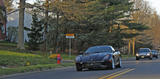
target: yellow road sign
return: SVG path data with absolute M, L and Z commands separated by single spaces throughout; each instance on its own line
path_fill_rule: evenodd
M 73 34 L 66 34 L 66 38 L 75 38 L 75 35 Z

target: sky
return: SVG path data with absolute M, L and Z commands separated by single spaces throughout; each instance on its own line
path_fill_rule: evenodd
M 37 0 L 26 0 L 27 2 L 32 3 Z
M 146 0 L 144 1 L 148 1 L 151 7 L 156 10 L 159 15 L 160 15 L 160 0 Z M 26 0 L 27 2 L 32 3 L 37 0 Z M 15 0 L 18 1 L 20 0 Z
M 159 15 L 160 15 L 160 0 L 145 0 L 148 1 L 151 7 L 156 10 Z

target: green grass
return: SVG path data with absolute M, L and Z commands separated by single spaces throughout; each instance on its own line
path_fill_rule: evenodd
M 65 60 L 74 60 L 76 56 L 75 55 L 71 55 L 71 56 L 70 58 L 68 54 L 61 54 L 62 58 Z
M 39 71 L 43 70 L 56 68 L 59 67 L 57 68 L 62 67 L 72 66 L 75 64 L 72 62 L 66 63 L 56 64 L 56 59 L 51 59 L 47 56 L 43 56 L 34 54 L 23 53 L 15 52 L 10 51 L 0 50 L 0 75 L 6 75 L 18 73 L 28 72 L 35 71 Z M 71 58 L 66 58 L 69 56 L 67 55 L 62 55 L 62 59 L 69 59 Z M 31 64 L 27 65 L 27 63 L 28 62 Z M 74 58 L 74 56 L 72 56 L 71 59 Z M 1 68 L 1 67 L 5 67 L 6 68 Z
M 18 73 L 28 72 L 35 71 L 39 71 L 49 69 L 57 68 L 62 67 L 72 66 L 75 64 L 72 62 L 66 62 L 59 64 L 56 63 L 56 59 L 54 58 L 55 59 L 50 59 L 49 56 L 49 52 L 35 51 L 25 50 L 21 50 L 17 49 L 17 45 L 16 43 L 12 43 L 4 41 L 0 41 L 0 75 L 6 75 Z M 62 59 L 65 60 L 71 60 L 75 59 L 75 57 L 73 54 L 70 58 L 68 55 L 69 54 L 61 54 Z M 24 46 L 27 47 L 27 45 Z M 45 53 L 45 57 L 44 55 Z
M 136 56 L 128 55 L 121 55 L 122 57 L 122 59 L 126 59 L 129 58 L 134 57 Z
M 17 43 L 12 43 L 5 41 L 0 41 L 0 45 L 5 46 L 9 46 L 16 47 L 17 45 Z
M 69 66 L 73 66 L 75 64 L 73 63 L 66 63 L 62 64 L 52 64 L 38 65 L 28 66 L 24 67 L 12 68 L 0 69 L 0 76 L 5 75 L 13 74 L 18 73 L 30 72 L 35 71 L 41 71 L 51 69 L 65 67 Z
M 0 50 L 6 50 L 13 51 L 18 52 L 16 51 L 21 52 L 31 52 L 28 50 L 21 50 L 17 49 L 17 43 L 13 43 L 5 41 L 0 41 Z M 27 47 L 27 45 L 25 44 L 26 49 Z
M 10 51 L 0 50 L 0 55 L 6 55 L 11 56 L 15 56 L 28 57 L 41 57 L 43 56 L 32 54 L 28 54 L 24 53 L 14 52 Z
M 56 63 L 56 60 L 54 59 L 49 59 L 48 57 L 44 57 L 39 55 L 32 54 L 20 53 L 8 51 L 0 50 L 0 66 L 11 67 L 17 67 L 26 66 L 28 61 L 30 64 L 31 65 L 46 64 Z

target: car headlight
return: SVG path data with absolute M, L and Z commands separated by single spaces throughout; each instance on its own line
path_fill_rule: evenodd
M 104 61 L 109 59 L 110 55 L 106 55 L 103 59 Z
M 136 56 L 139 56 L 139 54 L 136 54 Z
M 147 53 L 148 57 L 150 54 L 151 53 Z
M 75 61 L 77 62 L 81 62 L 81 58 L 80 57 L 76 57 Z

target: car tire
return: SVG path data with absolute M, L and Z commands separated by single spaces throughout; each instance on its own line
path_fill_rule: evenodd
M 152 60 L 153 57 L 152 56 L 148 59 Z
M 118 63 L 117 68 L 121 68 L 122 66 L 122 62 L 120 57 L 119 59 L 119 65 Z
M 82 71 L 82 64 L 76 63 L 76 70 L 78 71 Z
M 158 59 L 158 56 L 155 57 Z
M 88 68 L 88 70 L 93 70 L 93 68 Z
M 111 70 L 115 69 L 115 65 L 113 57 L 111 58 L 112 62 L 111 62 L 109 67 Z
M 137 58 L 136 56 L 136 60 L 139 60 L 138 56 Z

